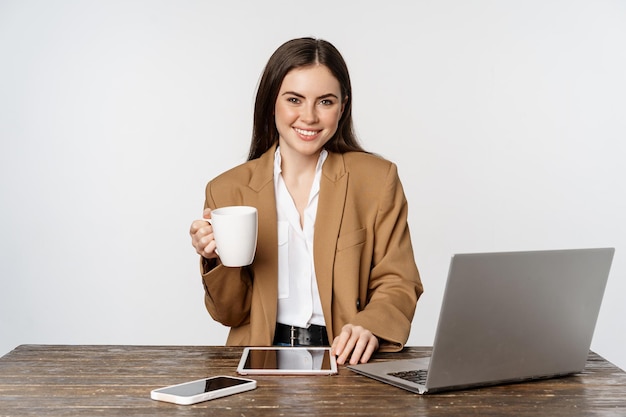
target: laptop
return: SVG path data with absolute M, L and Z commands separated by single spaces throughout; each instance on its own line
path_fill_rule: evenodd
M 452 257 L 431 356 L 427 358 L 375 362 L 348 366 L 352 371 L 419 394 L 431 393 L 568 375 L 581 372 L 585 366 L 610 269 L 615 248 L 561 250 L 464 254 L 457 254 Z

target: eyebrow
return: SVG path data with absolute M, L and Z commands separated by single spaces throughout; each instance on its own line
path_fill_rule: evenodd
M 306 98 L 305 96 L 301 94 L 294 91 L 287 91 L 282 94 L 282 96 L 287 95 L 293 95 L 300 98 Z M 316 100 L 332 97 L 338 100 L 339 100 L 339 97 L 332 93 L 327 93 L 316 98 Z

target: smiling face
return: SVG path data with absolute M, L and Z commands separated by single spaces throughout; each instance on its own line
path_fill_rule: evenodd
M 316 160 L 325 144 L 332 138 L 336 131 L 343 111 L 345 100 L 341 95 L 341 88 L 339 83 L 326 66 L 322 65 L 315 65 L 292 69 L 285 77 L 282 82 L 275 105 L 275 121 L 279 136 L 279 144 L 281 148 L 281 154 L 283 158 L 312 158 Z

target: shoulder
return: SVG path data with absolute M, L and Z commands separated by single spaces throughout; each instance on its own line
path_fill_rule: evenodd
M 213 207 L 232 205 L 254 205 L 250 200 L 265 188 L 272 185 L 272 170 L 263 169 L 262 162 L 256 159 L 239 165 L 224 172 L 207 183 L 205 191 L 207 205 Z
M 231 188 L 238 185 L 246 185 L 258 191 L 272 181 L 273 175 L 274 153 L 275 148 L 269 150 L 260 157 L 256 159 L 245 162 L 219 175 L 209 182 L 209 186 L 219 188 Z
M 362 179 L 372 184 L 376 184 L 387 181 L 389 177 L 397 177 L 397 167 L 394 163 L 380 156 L 363 152 L 348 152 L 343 155 L 345 170 L 349 175 L 351 180 L 358 179 Z
M 400 186 L 400 182 L 396 166 L 393 162 L 379 156 L 363 152 L 348 152 L 343 154 L 335 153 L 331 153 L 323 168 L 324 175 L 332 182 L 344 180 L 348 183 L 348 193 L 375 198 L 380 194 L 382 190 L 395 189 Z
M 255 171 L 258 164 L 258 159 L 253 160 L 245 162 L 224 172 L 213 178 L 210 182 L 213 186 L 217 186 L 221 184 L 231 184 L 234 182 L 245 182 L 249 181 Z
M 348 152 L 343 154 L 344 161 L 347 169 L 359 169 L 363 167 L 378 170 L 388 170 L 396 164 L 384 158 L 374 154 L 363 152 Z

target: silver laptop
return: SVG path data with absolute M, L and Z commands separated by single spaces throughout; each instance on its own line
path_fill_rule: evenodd
M 377 362 L 348 366 L 353 371 L 398 387 L 420 394 L 567 375 L 580 372 L 584 369 L 614 253 L 614 248 L 471 254 L 457 254 L 452 257 L 431 358 Z

